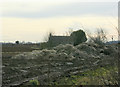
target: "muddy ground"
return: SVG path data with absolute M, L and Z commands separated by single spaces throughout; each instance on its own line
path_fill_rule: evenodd
M 31 52 L 16 52 L 6 53 L 6 55 L 4 51 L 3 55 L 4 55 L 2 59 L 3 59 L 3 65 L 2 67 L 3 71 L 2 76 L 3 74 L 3 86 L 18 85 L 20 86 L 21 85 L 25 84 L 31 80 L 33 79 L 37 79 L 40 83 L 40 85 L 48 85 L 57 80 L 63 77 L 73 75 L 78 75 L 88 70 L 93 70 L 99 68 L 97 67 L 102 67 L 110 65 L 117 65 L 118 51 L 118 45 L 100 45 L 93 43 L 82 43 L 82 44 L 75 46 L 69 44 L 65 45 L 60 45 L 56 47 L 54 47 L 48 50 L 49 49 L 38 50 L 34 50 Z

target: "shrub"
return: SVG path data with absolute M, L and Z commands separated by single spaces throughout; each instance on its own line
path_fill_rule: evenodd
M 31 85 L 40 85 L 38 81 L 39 80 L 30 80 L 29 83 Z
M 19 44 L 19 41 L 15 41 L 16 44 Z
M 97 36 L 96 37 L 88 35 L 90 37 L 90 41 L 91 41 L 95 43 L 100 45 L 104 45 L 104 44 L 107 40 L 107 38 L 105 32 L 104 33 L 103 29 L 98 29 L 96 34 Z
M 85 32 L 83 30 L 79 30 L 77 31 L 73 31 L 75 32 L 71 33 L 71 37 L 73 38 L 74 46 L 75 46 L 83 42 L 87 41 L 87 38 Z

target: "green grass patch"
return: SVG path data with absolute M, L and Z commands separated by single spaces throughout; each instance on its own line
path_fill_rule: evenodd
M 91 70 L 81 73 L 79 74 L 81 75 L 72 75 L 68 77 L 66 76 L 60 79 L 55 82 L 52 83 L 52 85 L 74 85 L 72 86 L 77 85 L 118 85 L 118 70 L 117 66 L 109 66 L 107 67 L 99 67 L 99 68 L 95 70 Z

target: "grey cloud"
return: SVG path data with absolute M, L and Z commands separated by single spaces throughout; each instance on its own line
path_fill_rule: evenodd
M 117 3 L 113 2 L 91 2 L 87 3 L 89 2 L 85 3 L 86 2 L 82 3 L 84 2 L 80 3 L 69 3 L 62 5 L 49 7 L 49 8 L 42 11 L 32 12 L 33 11 L 29 12 L 18 12 L 20 11 L 15 12 L 11 12 L 8 14 L 3 13 L 3 16 L 18 17 L 33 18 L 40 18 L 49 17 L 64 16 L 76 16 L 85 15 L 92 14 L 97 15 L 108 16 L 113 15 L 117 16 Z

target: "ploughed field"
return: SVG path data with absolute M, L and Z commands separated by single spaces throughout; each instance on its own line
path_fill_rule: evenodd
M 8 47 L 9 48 L 7 52 L 7 48 L 5 48 L 4 46 L 2 55 L 3 71 L 3 86 L 16 85 L 33 85 L 34 82 L 38 82 L 34 85 L 59 85 L 74 85 L 75 83 L 76 82 L 71 79 L 68 78 L 74 77 L 74 79 L 78 78 L 76 79 L 82 78 L 78 76 L 84 76 L 85 77 L 89 74 L 85 74 L 83 75 L 83 73 L 93 71 L 98 69 L 99 68 L 100 69 L 107 66 L 117 66 L 117 62 L 118 46 L 116 45 L 100 45 L 93 43 L 82 43 L 82 44 L 75 46 L 69 44 L 63 45 L 59 45 L 50 49 L 43 49 L 41 50 L 37 49 L 37 46 L 29 46 L 25 47 L 25 45 L 22 52 L 22 47 L 14 49 L 16 48 L 14 47 L 16 46 Z M 98 83 L 101 85 L 102 84 L 116 84 L 118 83 L 116 79 L 114 81 L 111 79 L 109 79 L 111 82 L 102 83 Z M 116 68 L 116 72 L 114 76 L 116 76 L 118 72 Z M 73 81 L 74 82 L 68 83 L 67 84 L 68 80 L 71 81 Z M 93 85 L 96 83 L 90 83 Z M 108 78 L 104 79 L 106 80 L 107 79 L 108 80 Z M 99 74 L 97 77 L 97 79 L 99 75 L 100 76 Z M 111 78 L 110 75 L 109 78 Z M 86 85 L 88 84 L 86 83 L 85 83 Z M 9 50 L 12 49 L 11 51 Z M 67 81 L 66 78 L 68 79 Z

